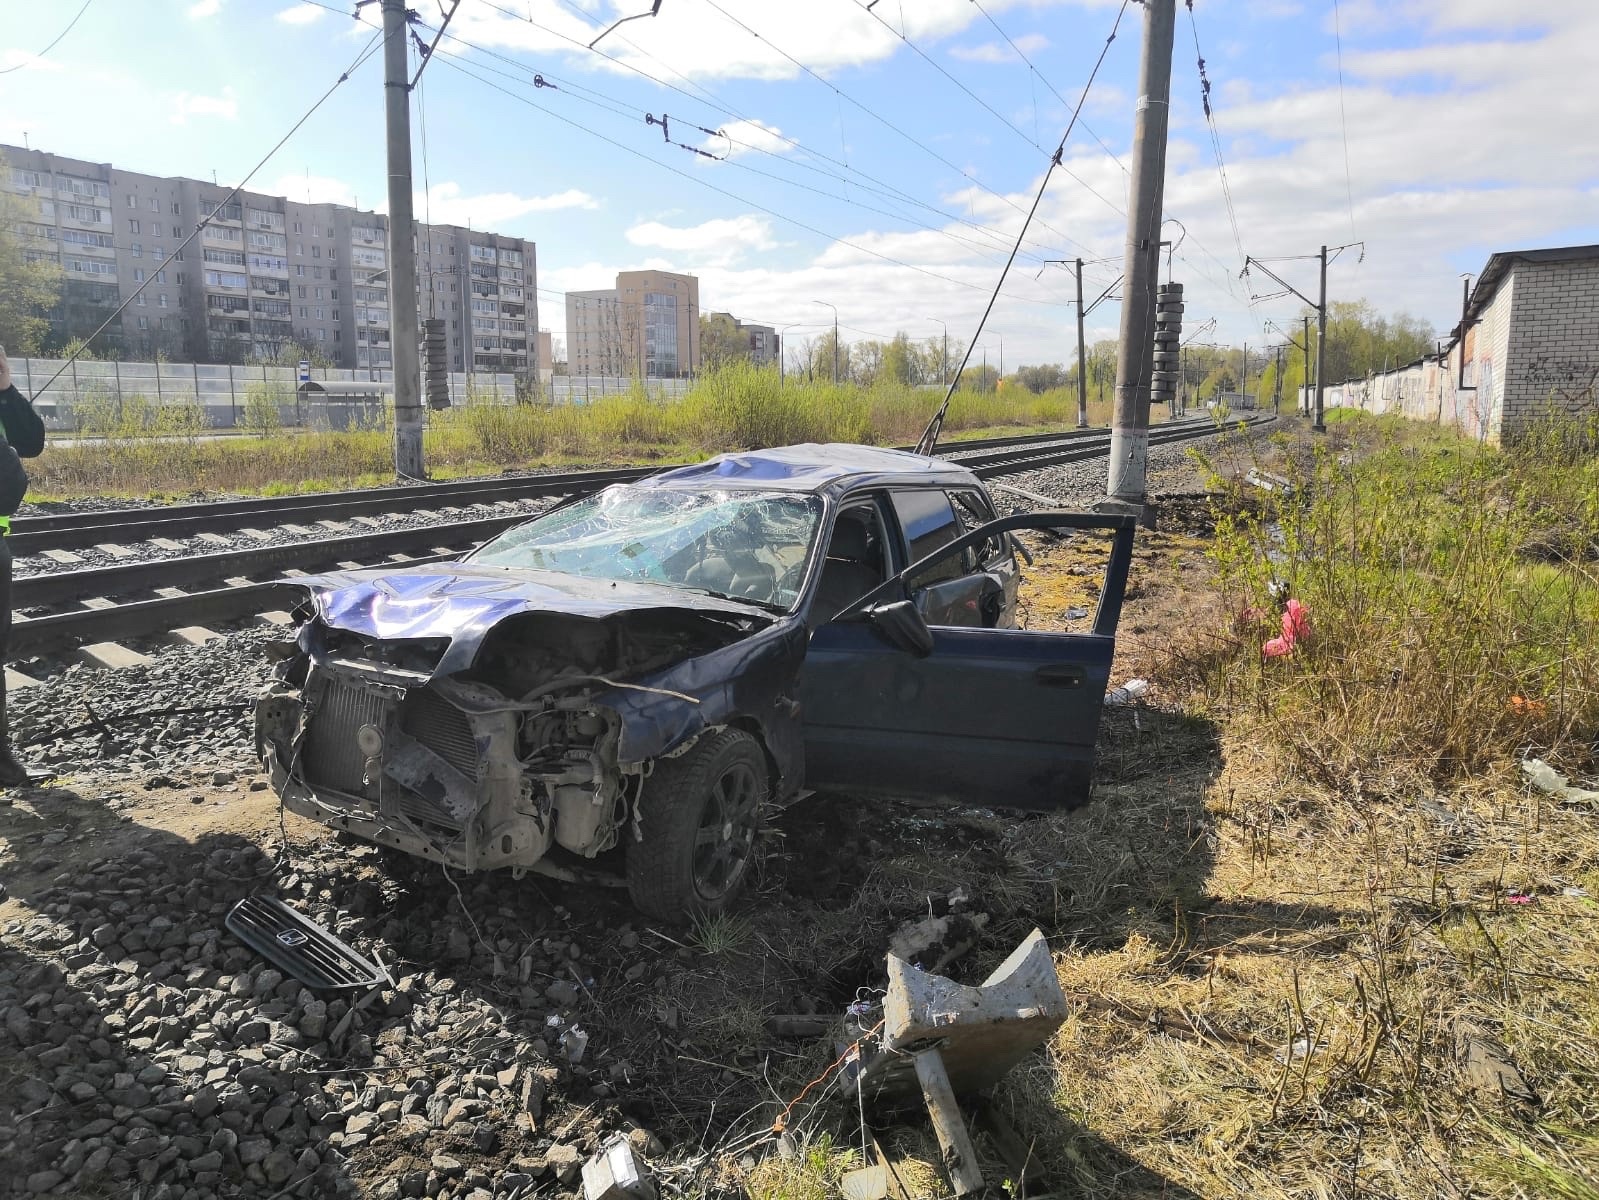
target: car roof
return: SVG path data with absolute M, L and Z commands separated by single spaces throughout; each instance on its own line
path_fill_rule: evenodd
M 898 450 L 843 443 L 809 444 L 727 453 L 693 465 L 667 470 L 640 481 L 637 486 L 702 489 L 710 485 L 839 496 L 858 488 L 881 486 L 981 486 L 975 474 L 955 463 Z

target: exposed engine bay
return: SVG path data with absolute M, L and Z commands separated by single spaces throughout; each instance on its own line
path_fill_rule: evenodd
M 330 624 L 321 611 L 310 612 L 276 685 L 257 705 L 257 745 L 286 808 L 357 836 L 468 871 L 506 867 L 569 876 L 577 872 L 546 860 L 556 846 L 582 861 L 610 850 L 639 819 L 639 801 L 655 758 L 683 752 L 715 724 L 726 682 L 718 670 L 694 671 L 694 660 L 731 646 L 771 623 L 759 615 L 688 608 L 629 608 L 596 617 L 556 611 L 525 611 L 499 620 L 482 633 L 466 669 L 441 674 L 437 667 L 462 649 L 448 637 L 376 638 Z M 666 717 L 651 724 L 641 718 L 654 711 Z

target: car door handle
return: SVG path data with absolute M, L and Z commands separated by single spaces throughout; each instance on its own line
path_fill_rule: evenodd
M 1085 669 L 1079 665 L 1069 664 L 1053 664 L 1036 669 L 1034 677 L 1036 682 L 1045 686 L 1068 687 L 1078 687 L 1084 683 L 1086 676 Z

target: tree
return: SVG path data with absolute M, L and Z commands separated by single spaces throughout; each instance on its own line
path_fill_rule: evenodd
M 902 384 L 910 384 L 916 381 L 918 366 L 916 352 L 907 335 L 902 330 L 884 347 L 883 362 L 883 376 L 890 381 Z
M 1015 376 L 1016 382 L 1035 395 L 1057 388 L 1064 387 L 1069 379 L 1068 372 L 1060 363 L 1018 367 Z
M 732 317 L 727 314 L 717 313 L 713 314 L 702 314 L 699 319 L 702 367 L 707 370 L 713 370 L 729 362 L 746 360 L 751 356 L 747 336 L 738 329 Z
M 38 353 L 50 327 L 45 314 L 60 301 L 63 273 L 50 255 L 51 243 L 37 240 L 46 236 L 39 221 L 39 201 L 0 189 L 0 343 L 13 355 Z M 0 176 L 9 171 L 4 159 L 0 157 Z

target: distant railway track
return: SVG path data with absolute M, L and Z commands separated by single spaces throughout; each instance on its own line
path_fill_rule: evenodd
M 456 557 L 533 515 L 519 504 L 515 511 L 454 519 L 443 513 L 426 525 L 301 538 L 166 558 L 30 575 L 14 581 L 12 655 L 20 661 L 87 645 L 151 637 L 176 630 L 208 628 L 291 607 L 300 596 L 292 577 L 320 570 L 434 561 Z M 189 536 L 261 526 L 347 520 L 362 515 L 578 494 L 643 477 L 663 467 L 630 468 L 375 489 L 321 495 L 18 519 L 12 541 L 16 553 L 135 542 L 159 536 Z M 945 452 L 987 479 L 1102 457 L 1108 449 L 1109 431 L 1096 429 L 1063 433 L 951 444 Z M 1206 420 L 1154 426 L 1150 441 L 1156 445 L 1211 435 L 1215 428 Z

